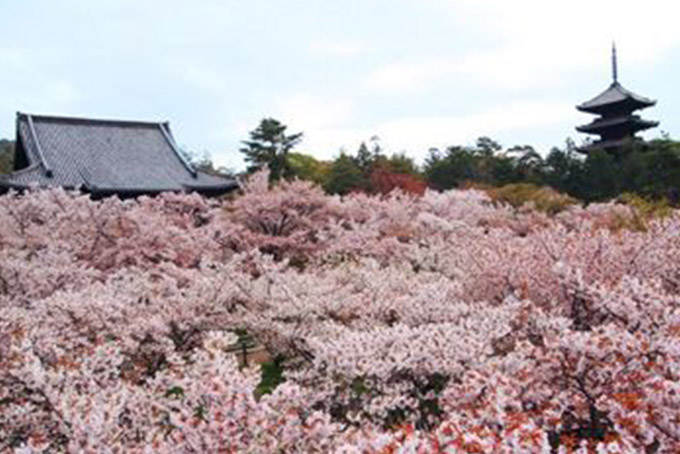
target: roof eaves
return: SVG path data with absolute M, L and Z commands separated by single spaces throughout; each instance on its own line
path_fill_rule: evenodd
M 613 82 L 607 89 L 590 100 L 577 105 L 578 110 L 586 112 L 596 111 L 607 106 L 615 105 L 631 101 L 640 104 L 641 107 L 649 107 L 655 105 L 656 101 L 636 94 L 627 89 L 617 82 Z
M 652 99 L 639 95 L 627 89 L 619 84 L 617 84 L 618 86 L 619 91 L 625 95 L 628 96 L 638 102 L 650 105 L 652 105 L 656 104 L 656 100 L 652 100 Z
M 34 163 L 18 170 L 15 170 L 9 173 L 4 175 L 0 175 L 0 180 L 2 180 L 4 176 L 5 178 L 17 175 L 20 175 L 31 172 L 35 170 L 40 167 L 40 163 Z
M 182 154 L 175 143 L 170 133 L 166 128 L 166 124 L 161 122 L 158 126 L 162 134 L 172 150 L 176 156 L 184 166 L 193 178 L 197 178 L 198 175 L 196 170 L 191 165 Z
M 226 181 L 222 184 L 213 184 L 197 185 L 183 184 L 182 186 L 188 190 L 196 191 L 207 190 L 205 191 L 222 190 L 231 190 L 239 188 L 240 186 L 238 182 L 234 180 L 235 181 Z

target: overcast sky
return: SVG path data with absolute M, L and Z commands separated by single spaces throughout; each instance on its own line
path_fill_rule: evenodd
M 572 127 L 590 120 L 573 106 L 598 94 L 610 84 L 610 46 L 615 38 L 619 52 L 619 72 L 622 85 L 659 103 L 643 114 L 662 123 L 653 136 L 665 131 L 680 139 L 680 1 L 541 0 L 91 0 L 0 0 L 0 137 L 14 137 L 15 111 L 109 118 L 169 121 L 179 144 L 195 152 L 209 151 L 217 162 L 235 168 L 243 167 L 238 145 L 265 115 L 277 118 L 290 126 L 291 132 L 303 131 L 306 139 L 298 149 L 320 158 L 332 158 L 342 148 L 354 152 L 361 141 L 377 135 L 388 152 L 404 151 L 420 160 L 431 147 L 472 143 L 477 136 L 488 135 L 505 145 L 532 144 L 544 151 L 570 137 L 581 140 Z

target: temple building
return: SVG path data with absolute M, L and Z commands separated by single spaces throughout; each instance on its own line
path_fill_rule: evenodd
M 16 140 L 13 172 L 0 176 L 0 194 L 12 189 L 21 190 L 37 187 L 59 187 L 78 190 L 89 193 L 96 197 L 115 195 L 122 197 L 157 194 L 163 192 L 197 192 L 206 196 L 219 196 L 239 187 L 235 180 L 205 173 L 194 169 L 179 149 L 172 134 L 168 123 L 110 120 L 46 116 L 18 113 L 16 124 Z
M 616 48 L 612 46 L 612 70 L 613 82 L 606 90 L 594 98 L 577 106 L 578 111 L 599 115 L 591 123 L 575 128 L 580 132 L 599 136 L 599 138 L 578 150 L 586 154 L 593 149 L 603 149 L 609 152 L 615 152 L 623 145 L 632 141 L 642 141 L 635 134 L 640 131 L 658 126 L 658 122 L 644 119 L 634 112 L 655 105 L 656 101 L 636 94 L 623 87 L 618 80 L 618 74 Z

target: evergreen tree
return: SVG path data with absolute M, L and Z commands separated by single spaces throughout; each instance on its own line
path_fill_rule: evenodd
M 407 156 L 403 153 L 394 154 L 389 157 L 385 159 L 385 163 L 388 169 L 394 173 L 405 174 L 416 176 L 420 174 L 418 167 L 415 163 L 413 159 Z
M 577 189 L 575 180 L 580 176 L 582 160 L 575 159 L 571 151 L 567 150 L 563 150 L 555 147 L 550 152 L 544 161 L 544 165 L 542 171 L 544 183 L 561 192 L 572 193 Z
M 370 175 L 371 169 L 373 165 L 374 160 L 374 156 L 368 148 L 365 142 L 362 142 L 359 147 L 356 157 L 354 159 L 357 166 L 365 176 Z
M 476 152 L 483 156 L 490 157 L 494 156 L 496 152 L 501 151 L 502 147 L 499 143 L 488 137 L 484 136 L 477 139 L 476 144 Z
M 425 164 L 425 173 L 427 181 L 434 187 L 441 190 L 451 189 L 458 186 L 467 181 L 476 181 L 481 182 L 478 162 L 479 158 L 476 154 L 476 150 L 465 147 L 457 146 L 447 147 L 445 155 L 438 150 L 432 148 Z
M 249 140 L 243 141 L 244 147 L 239 150 L 245 154 L 245 159 L 248 164 L 248 172 L 253 172 L 267 165 L 270 171 L 270 179 L 274 181 L 284 178 L 289 178 L 293 176 L 293 172 L 288 160 L 288 153 L 301 142 L 303 134 L 299 133 L 288 135 L 286 133 L 287 126 L 272 118 L 264 118 L 260 123 L 258 127 L 249 133 Z
M 680 143 L 667 139 L 651 141 L 650 145 L 656 152 L 645 154 L 646 177 L 645 180 L 645 192 L 654 197 L 666 197 L 671 203 L 676 204 L 680 201 Z
M 361 170 L 353 158 L 342 152 L 339 157 L 332 163 L 328 173 L 328 179 L 324 187 L 327 192 L 331 193 L 344 195 L 354 190 L 363 190 L 367 186 L 367 182 Z
M 589 153 L 584 163 L 584 168 L 582 184 L 579 190 L 579 197 L 584 200 L 589 201 L 604 200 L 612 198 L 619 194 L 620 183 L 620 174 L 617 167 L 620 167 L 612 155 L 603 150 L 596 149 Z

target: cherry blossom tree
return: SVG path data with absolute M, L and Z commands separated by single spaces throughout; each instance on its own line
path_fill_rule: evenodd
M 496 203 L 480 190 L 328 196 L 310 183 L 295 181 L 269 186 L 267 173 L 256 173 L 234 200 L 213 201 L 194 195 L 168 194 L 153 198 L 91 200 L 83 195 L 56 189 L 0 196 L 0 453 L 196 452 L 385 453 L 676 453 L 680 448 L 680 213 L 642 223 L 634 207 L 612 203 L 569 208 L 553 217 L 527 206 L 516 208 Z M 240 365 L 233 349 L 245 332 L 283 367 L 282 383 L 263 395 L 259 364 Z

